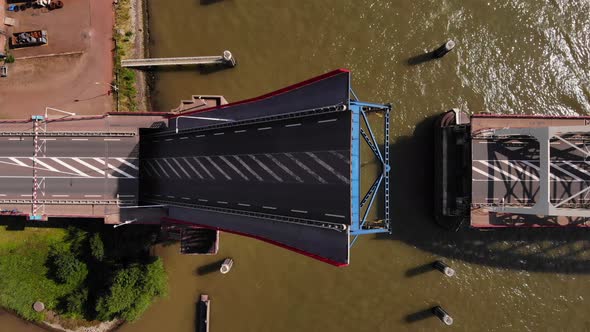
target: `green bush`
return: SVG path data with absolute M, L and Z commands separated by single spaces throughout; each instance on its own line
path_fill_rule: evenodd
M 5 63 L 14 63 L 15 61 L 15 59 L 13 55 L 12 54 L 8 54 L 5 59 Z
M 99 320 L 107 320 L 117 317 L 130 321 L 136 320 L 149 306 L 153 298 L 157 296 L 163 296 L 166 292 L 166 275 L 162 261 L 159 258 L 152 263 L 145 266 L 135 265 L 119 270 L 116 274 L 106 295 L 99 298 L 96 308 Z
M 64 300 L 64 311 L 69 315 L 75 317 L 80 317 L 84 316 L 86 303 L 88 298 L 88 289 L 80 289 L 66 296 Z
M 86 264 L 76 258 L 74 254 L 68 251 L 53 252 L 51 257 L 55 279 L 62 284 L 75 285 L 81 284 L 85 279 L 88 273 L 88 270 Z
M 104 245 L 99 233 L 95 233 L 90 239 L 89 246 L 90 244 L 90 250 L 92 257 L 96 259 L 98 261 L 102 261 L 104 258 Z

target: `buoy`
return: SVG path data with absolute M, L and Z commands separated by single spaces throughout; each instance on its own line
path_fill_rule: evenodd
M 443 262 L 439 260 L 438 260 L 433 263 L 433 267 L 438 270 L 445 274 L 446 276 L 450 277 L 454 276 L 455 272 L 454 269 L 453 269 Z
M 223 274 L 227 274 L 231 269 L 233 265 L 233 260 L 230 258 L 226 258 L 222 264 L 220 268 L 220 272 Z
M 433 314 L 437 316 L 444 324 L 449 326 L 453 324 L 453 318 L 443 309 L 439 306 L 437 306 L 432 309 Z
M 440 58 L 444 56 L 452 50 L 455 46 L 455 42 L 452 40 L 448 40 L 448 41 L 433 52 L 435 58 Z

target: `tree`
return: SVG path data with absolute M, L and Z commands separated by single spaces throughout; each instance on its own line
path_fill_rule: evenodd
M 90 243 L 89 241 L 91 254 L 97 261 L 102 261 L 104 257 L 104 245 L 99 233 L 95 233 L 90 239 Z
M 145 266 L 135 265 L 119 270 L 116 274 L 109 290 L 106 295 L 100 297 L 97 303 L 96 310 L 98 314 L 98 319 L 103 320 L 109 320 L 117 316 L 128 321 L 132 321 L 136 319 L 148 308 L 154 297 L 165 295 L 167 279 L 162 261 L 159 258 L 152 263 Z
M 87 265 L 76 258 L 73 253 L 66 251 L 61 251 L 52 254 L 52 263 L 55 277 L 58 282 L 71 285 L 79 285 L 84 281 L 88 273 Z
M 66 296 L 64 300 L 64 305 L 65 313 L 75 317 L 79 317 L 84 315 L 86 302 L 88 298 L 88 289 L 80 289 Z

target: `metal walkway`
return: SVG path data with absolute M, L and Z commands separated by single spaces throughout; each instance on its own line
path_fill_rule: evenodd
M 145 67 L 164 66 L 194 65 L 222 64 L 232 67 L 236 65 L 236 61 L 230 51 L 224 51 L 222 55 L 218 56 L 181 57 L 161 58 L 137 59 L 129 59 L 121 60 L 122 67 L 137 68 Z

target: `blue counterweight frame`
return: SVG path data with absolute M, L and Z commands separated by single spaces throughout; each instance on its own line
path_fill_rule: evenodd
M 350 248 L 354 244 L 359 235 L 391 232 L 389 211 L 389 174 L 390 170 L 389 157 L 389 136 L 390 132 L 389 123 L 391 105 L 370 103 L 363 102 L 359 101 L 351 89 L 351 96 L 355 99 L 350 101 L 349 108 L 352 114 L 351 155 L 351 219 L 350 234 L 353 238 L 350 244 Z M 360 148 L 362 143 L 361 138 L 371 149 L 382 166 L 381 172 L 367 192 L 361 197 L 360 167 L 361 163 Z M 383 152 L 380 148 L 367 117 L 368 112 L 383 112 L 384 130 Z M 382 185 L 384 188 L 384 217 L 382 221 L 378 223 L 367 223 L 367 218 L 372 208 L 378 192 Z M 368 133 L 362 128 L 361 121 L 365 123 Z M 368 202 L 368 205 L 363 214 L 362 209 Z

